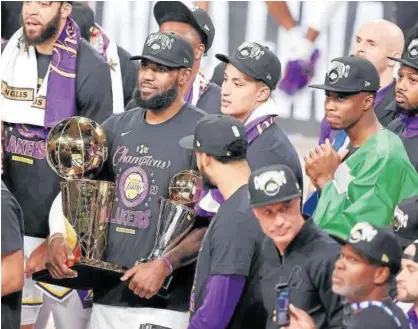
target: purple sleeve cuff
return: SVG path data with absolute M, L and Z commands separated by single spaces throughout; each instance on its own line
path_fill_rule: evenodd
M 245 283 L 245 276 L 227 275 L 211 275 L 206 284 L 205 290 L 206 294 L 203 302 L 191 320 L 188 329 L 224 329 L 228 324 L 240 299 Z

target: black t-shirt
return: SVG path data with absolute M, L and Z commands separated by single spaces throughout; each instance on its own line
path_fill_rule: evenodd
M 276 329 L 278 325 L 273 323 L 272 318 L 273 311 L 276 306 L 276 295 L 275 286 L 280 283 L 287 283 L 293 270 L 295 271 L 290 283 L 290 302 L 297 307 L 307 312 L 313 319 L 318 329 L 343 328 L 343 306 L 340 297 L 332 293 L 332 274 L 340 249 L 338 244 L 314 224 L 311 219 L 308 219 L 298 234 L 285 251 L 285 255 L 281 256 L 272 240 L 266 237 L 263 243 L 262 251 L 263 259 L 262 268 L 260 272 L 264 304 L 268 314 L 268 322 L 266 328 L 271 329 Z
M 298 155 L 295 149 L 287 136 L 279 126 L 275 123 L 263 131 L 249 146 L 247 152 L 247 159 L 252 170 L 256 170 L 262 167 L 277 164 L 285 165 L 292 169 L 296 177 L 300 187 L 303 191 L 303 177 L 301 165 Z
M 222 204 L 212 221 L 206 234 L 199 255 L 195 276 L 195 283 L 192 293 L 194 300 L 190 303 L 195 306 L 192 310 L 191 316 L 202 306 L 205 295 L 207 279 L 212 275 L 235 275 L 247 277 L 242 294 L 227 328 L 245 329 L 264 328 L 267 315 L 263 307 L 260 287 L 259 272 L 261 265 L 261 246 L 264 236 L 257 220 L 253 214 L 248 201 L 248 186 L 244 185 Z
M 46 145 L 45 140 L 48 130 L 33 126 L 12 124 L 5 122 L 4 161 L 5 172 L 3 176 L 5 183 L 20 204 L 24 213 L 25 235 L 44 238 L 49 234 L 48 217 L 51 205 L 60 189 L 59 184 L 61 180 L 52 170 L 47 163 L 45 156 Z M 77 115 L 90 118 L 97 122 L 101 123 L 112 114 L 112 93 L 109 66 L 100 56 L 83 38 L 79 47 L 77 63 L 76 80 L 76 95 Z M 38 64 L 39 80 L 44 78 L 49 65 L 50 56 L 44 55 L 38 55 Z M 33 133 L 35 128 L 38 133 Z
M 113 208 L 105 260 L 131 268 L 136 261 L 148 256 L 154 246 L 159 212 L 159 203 L 160 197 L 168 198 L 168 186 L 173 176 L 182 170 L 189 169 L 195 167 L 191 151 L 183 149 L 178 143 L 181 138 L 194 133 L 197 122 L 204 116 L 204 112 L 189 104 L 185 104 L 177 114 L 166 122 L 156 125 L 151 125 L 146 122 L 145 117 L 146 111 L 139 108 L 112 116 L 103 125 L 108 137 L 109 147 L 108 172 L 107 179 L 114 179 L 116 183 L 116 196 Z M 95 302 L 103 304 L 134 307 L 138 306 L 187 310 L 188 303 L 193 279 L 193 266 L 186 266 L 176 271 L 171 293 L 171 299 L 166 301 L 157 296 L 148 300 L 140 298 L 129 289 L 127 281 L 109 290 L 94 291 Z
M 399 118 L 393 121 L 389 124 L 388 129 L 398 135 L 401 139 L 403 143 L 411 163 L 415 168 L 418 173 L 418 135 L 413 137 L 405 137 L 401 135 L 403 131 L 406 127 L 405 128 L 405 123 Z
M 23 216 L 22 211 L 16 200 L 2 181 L 1 184 L 1 251 L 2 257 L 7 254 L 19 250 L 23 250 Z M 16 329 L 20 328 L 22 292 L 20 291 L 1 297 L 1 328 Z M 2 270 L 8 270 L 2 268 Z
M 201 96 L 198 101 L 196 105 L 198 108 L 204 111 L 208 114 L 221 114 L 221 91 L 220 87 L 213 83 L 210 83 L 209 87 L 205 91 Z M 131 110 L 137 106 L 134 100 L 131 100 L 127 106 L 126 105 L 125 111 Z
M 388 299 L 382 302 L 392 312 L 399 322 L 401 326 L 398 325 L 396 320 L 384 310 L 380 307 L 372 306 L 362 310 L 358 313 L 352 314 L 347 329 L 408 329 L 410 328 L 408 320 L 402 310 L 392 301 L 392 300 Z

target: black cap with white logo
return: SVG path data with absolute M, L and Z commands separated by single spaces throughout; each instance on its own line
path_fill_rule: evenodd
M 181 139 L 179 143 L 183 148 L 191 149 L 214 156 L 225 157 L 239 156 L 235 152 L 230 150 L 231 144 L 241 141 L 243 146 L 241 155 L 245 156 L 247 147 L 247 138 L 245 128 L 241 122 L 227 115 L 207 115 L 199 121 L 196 127 L 194 135 L 186 136 Z
M 402 249 L 396 237 L 391 229 L 389 228 L 378 227 L 368 222 L 359 222 L 351 230 L 348 240 L 342 240 L 341 238 L 333 237 L 343 244 L 347 244 L 351 246 L 357 251 L 368 259 L 373 263 L 383 266 L 389 267 L 392 274 L 398 273 L 401 267 Z
M 410 198 L 403 200 L 398 206 L 395 211 L 394 230 L 398 240 L 403 248 L 405 248 L 416 240 L 418 239 L 418 195 Z
M 144 45 L 143 51 L 142 55 L 134 56 L 130 58 L 131 60 L 146 59 L 159 64 L 172 68 L 192 68 L 194 60 L 193 50 L 189 43 L 179 36 L 173 33 L 162 33 L 158 32 L 149 35 Z
M 245 42 L 239 46 L 236 52 L 233 56 L 229 56 L 221 54 L 215 54 L 216 58 L 223 62 L 232 64 L 236 68 L 243 73 L 257 80 L 263 81 L 271 90 L 275 89 L 277 84 L 281 77 L 281 63 L 277 56 L 267 47 L 255 42 Z
M 401 59 L 393 57 L 388 57 L 388 58 L 401 63 L 402 64 L 413 68 L 418 71 L 418 38 L 414 39 L 414 41 L 413 39 L 405 50 Z
M 329 91 L 345 93 L 355 93 L 364 91 L 369 92 L 375 92 L 379 90 L 380 86 L 380 77 L 374 65 L 369 61 L 363 58 L 355 56 L 348 56 L 337 58 L 331 61 L 331 66 L 326 75 L 324 84 L 320 85 L 311 85 L 308 87 Z
M 206 52 L 209 50 L 213 42 L 215 34 L 215 28 L 211 19 L 206 11 L 196 6 L 190 7 L 190 8 L 180 1 L 158 1 L 154 7 L 154 16 L 159 26 L 164 22 L 169 20 L 165 20 L 168 16 L 171 21 L 178 21 L 182 22 L 186 21 L 201 33 L 205 38 L 204 43 L 206 48 Z
M 253 171 L 249 179 L 249 185 L 250 205 L 254 208 L 289 201 L 301 197 L 302 193 L 294 173 L 290 168 L 284 165 L 273 165 L 260 168 L 260 169 Z

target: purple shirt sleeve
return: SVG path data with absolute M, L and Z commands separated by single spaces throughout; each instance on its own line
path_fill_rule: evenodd
M 222 329 L 226 328 L 234 312 L 235 308 L 239 301 L 245 284 L 245 276 L 229 275 L 213 275 L 208 278 L 205 289 L 206 294 L 201 307 L 196 312 L 189 324 L 188 329 Z

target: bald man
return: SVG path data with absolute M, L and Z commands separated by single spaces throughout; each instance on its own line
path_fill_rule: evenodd
M 386 127 L 396 116 L 396 107 L 390 105 L 395 97 L 395 87 L 394 70 L 396 62 L 387 58 L 388 56 L 398 58 L 400 58 L 404 47 L 404 36 L 402 31 L 396 24 L 379 18 L 361 26 L 356 35 L 352 50 L 352 54 L 366 59 L 373 63 L 379 73 L 380 81 L 380 87 L 375 99 L 374 108 L 376 115 L 382 126 Z M 321 126 L 321 130 L 319 144 L 324 144 L 327 137 L 333 142 L 339 130 L 333 130 L 324 116 Z M 347 134 L 340 132 L 339 139 L 344 140 Z

